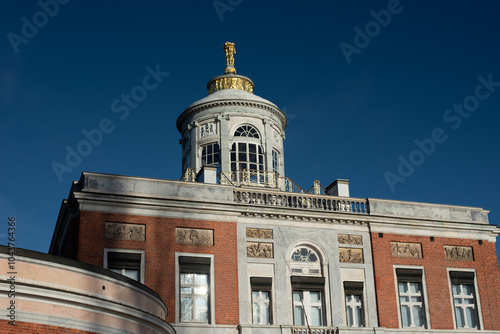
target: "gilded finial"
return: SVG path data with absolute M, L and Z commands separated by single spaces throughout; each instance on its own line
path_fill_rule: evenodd
M 233 55 L 236 54 L 235 44 L 230 42 L 226 42 L 223 48 L 225 52 L 225 59 L 226 63 L 225 74 L 231 73 L 236 74 L 236 70 L 234 66 L 234 59 Z

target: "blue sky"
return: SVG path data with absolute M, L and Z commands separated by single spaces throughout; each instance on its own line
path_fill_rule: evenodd
M 47 252 L 62 199 L 67 197 L 71 184 L 84 171 L 173 179 L 181 176 L 181 153 L 175 121 L 186 106 L 207 95 L 206 84 L 212 77 L 222 74 L 225 66 L 222 45 L 227 41 L 236 42 L 235 64 L 238 73 L 249 76 L 255 83 L 255 93 L 275 103 L 289 115 L 285 144 L 285 173 L 307 190 L 317 178 L 325 187 L 337 178 L 350 179 L 351 196 L 394 199 L 481 207 L 490 210 L 490 222 L 500 226 L 500 204 L 497 191 L 500 187 L 499 130 L 500 88 L 499 3 L 495 1 L 470 2 L 378 1 L 295 1 L 277 2 L 240 0 L 200 1 L 127 1 L 113 2 L 65 0 L 41 0 L 4 2 L 0 17 L 0 151 L 2 165 L 0 183 L 0 243 L 6 243 L 7 216 L 17 217 L 17 247 Z M 150 71 L 159 71 L 158 84 L 124 111 L 114 113 L 123 95 L 130 95 Z M 68 150 L 76 150 L 87 134 L 100 127 L 107 132 L 90 147 L 79 147 L 88 154 L 68 165 L 65 160 Z M 412 165 L 398 169 L 402 159 Z M 55 173 L 54 166 L 67 166 Z

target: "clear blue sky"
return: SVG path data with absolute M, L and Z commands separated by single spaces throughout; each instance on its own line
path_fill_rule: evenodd
M 227 0 L 213 1 L 65 1 L 56 8 L 51 1 L 42 0 L 50 14 L 45 14 L 37 1 L 4 1 L 0 16 L 0 134 L 1 152 L 0 205 L 0 243 L 6 243 L 7 216 L 17 216 L 17 246 L 47 252 L 62 199 L 67 197 L 72 182 L 86 171 L 171 179 L 179 179 L 181 172 L 181 153 L 175 121 L 186 106 L 207 95 L 206 83 L 224 70 L 223 42 L 236 42 L 235 62 L 238 73 L 249 76 L 255 83 L 255 93 L 275 103 L 289 115 L 285 144 L 285 173 L 307 190 L 316 178 L 325 186 L 339 177 L 350 179 L 351 196 L 395 199 L 482 207 L 490 211 L 490 223 L 500 225 L 499 130 L 500 90 L 499 3 L 495 1 L 430 3 L 425 1 L 289 1 L 283 2 Z M 54 161 L 66 166 L 67 147 L 75 150 L 85 137 L 82 131 L 98 128 L 103 119 L 109 119 L 111 128 L 89 154 L 57 176 L 53 169 Z M 113 107 L 113 102 L 142 83 L 148 67 L 170 73 L 126 114 Z M 428 144 L 435 132 L 434 149 L 426 155 L 417 152 L 416 139 Z M 413 170 L 398 172 L 399 156 L 418 164 Z M 461 113 L 452 106 L 465 103 L 470 112 L 463 108 Z M 387 183 L 387 172 L 391 172 L 391 182 Z

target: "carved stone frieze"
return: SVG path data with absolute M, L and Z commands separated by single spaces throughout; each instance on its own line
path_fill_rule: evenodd
M 445 244 L 444 248 L 445 254 L 445 258 L 451 260 L 473 261 L 474 261 L 473 255 L 473 251 L 472 247 L 454 246 L 446 246 Z
M 340 262 L 349 263 L 364 263 L 363 256 L 363 252 L 361 248 L 339 248 L 339 258 Z
M 109 239 L 126 240 L 141 241 L 145 241 L 145 225 L 139 224 L 129 224 L 123 223 L 105 222 L 105 238 Z
M 217 124 L 214 122 L 210 122 L 212 123 L 207 123 L 200 126 L 200 137 L 203 137 L 217 134 Z
M 176 228 L 175 240 L 176 244 L 204 245 L 213 246 L 213 230 L 205 229 L 178 228 Z
M 247 251 L 247 256 L 250 257 L 271 258 L 275 257 L 274 256 L 273 244 L 271 243 L 249 242 L 248 241 L 246 245 Z
M 338 235 L 338 240 L 339 244 L 346 244 L 361 245 L 363 244 L 361 235 Z
M 251 228 L 246 228 L 246 234 L 247 238 L 251 238 L 268 239 L 273 239 L 273 230 L 271 229 Z
M 391 248 L 392 256 L 397 257 L 403 257 L 422 258 L 422 251 L 421 244 L 417 243 L 391 242 Z

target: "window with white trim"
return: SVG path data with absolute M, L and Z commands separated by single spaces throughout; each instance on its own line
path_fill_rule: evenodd
M 363 293 L 363 282 L 344 282 L 345 303 L 346 319 L 346 325 L 349 327 L 364 327 L 364 316 Z
M 231 171 L 243 170 L 246 169 L 264 171 L 264 156 L 262 148 L 260 144 L 244 142 L 236 142 L 232 144 L 231 153 Z
M 293 300 L 293 314 L 294 324 L 300 326 L 322 326 L 326 325 L 325 315 L 326 317 L 325 306 L 325 279 L 322 275 L 321 262 L 321 258 L 315 250 L 307 246 L 302 245 L 295 248 L 290 257 L 292 261 L 288 263 L 291 271 L 292 298 Z
M 140 282 L 144 284 L 144 270 L 143 266 L 144 256 L 144 251 L 127 250 L 117 249 L 104 249 L 105 257 L 104 266 L 105 268 L 117 273 L 123 275 Z
M 244 137 L 257 138 L 257 139 L 260 138 L 260 137 L 257 130 L 253 127 L 249 125 L 242 125 L 235 130 L 234 136 Z
M 477 304 L 474 282 L 474 272 L 450 271 L 450 277 L 452 285 L 453 303 L 456 328 L 473 329 L 479 329 L 479 324 Z
M 219 143 L 213 143 L 205 145 L 202 148 L 202 166 L 212 165 L 221 163 L 220 162 L 220 150 Z
M 324 317 L 324 309 L 323 290 L 316 290 L 312 288 L 301 290 L 294 286 L 293 295 L 293 311 L 294 325 L 303 326 L 309 325 L 312 326 L 324 326 L 325 322 Z
M 193 257 L 179 256 L 179 266 L 180 322 L 191 322 L 208 323 L 210 320 L 210 258 L 199 258 Z
M 267 325 L 272 324 L 272 312 L 271 296 L 272 280 L 271 278 L 251 277 L 252 303 L 252 314 L 253 324 L 262 325 Z
M 276 150 L 272 150 L 272 162 L 273 172 L 280 174 L 279 173 L 279 167 L 278 152 Z
M 396 270 L 398 286 L 398 293 L 401 321 L 401 327 L 426 327 L 426 321 L 424 297 L 424 293 L 422 287 L 422 270 L 414 269 L 398 268 Z

